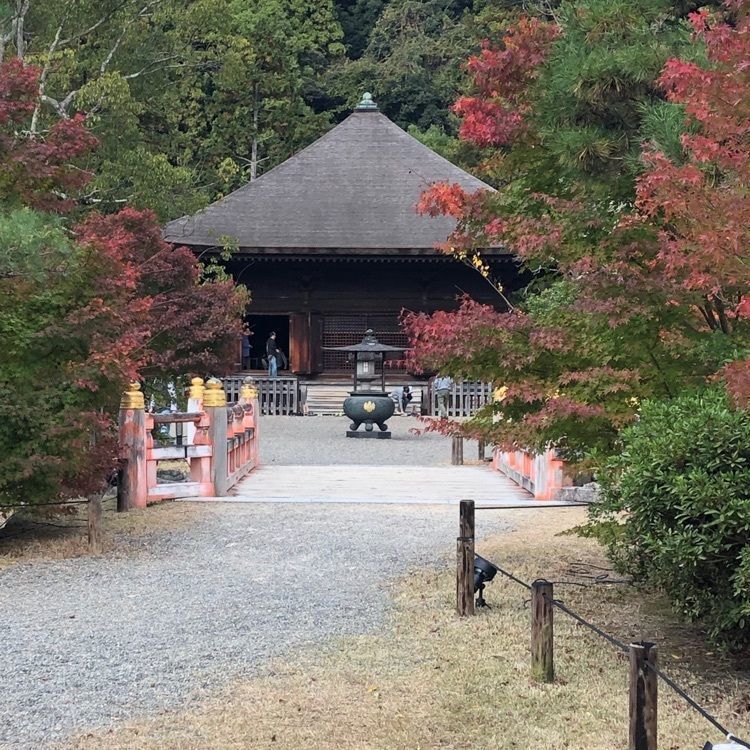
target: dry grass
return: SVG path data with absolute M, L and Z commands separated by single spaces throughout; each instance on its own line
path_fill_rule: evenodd
M 524 602 L 527 592 L 505 579 L 494 581 L 487 590 L 493 608 L 465 621 L 454 616 L 454 577 L 449 565 L 443 571 L 406 579 L 392 587 L 397 607 L 391 624 L 385 633 L 342 640 L 334 652 L 308 654 L 296 663 L 277 664 L 261 677 L 231 685 L 193 708 L 170 712 L 78 738 L 66 747 L 81 750 L 156 750 L 225 750 L 257 748 L 328 750 L 434 748 L 611 750 L 627 744 L 627 667 L 624 657 L 561 614 L 556 614 L 556 684 L 538 685 L 529 678 L 529 614 Z M 662 602 L 624 587 L 557 587 L 556 595 L 621 639 L 649 638 L 659 642 L 662 664 L 740 736 L 750 734 L 750 679 L 747 672 L 707 649 L 698 632 L 674 626 Z M 555 534 L 581 520 L 581 510 L 505 512 L 519 525 L 515 533 L 493 537 L 479 545 L 479 551 L 528 581 L 541 576 L 557 580 L 564 578 L 567 565 L 576 559 L 604 565 L 595 542 Z M 660 704 L 660 747 L 665 750 L 702 747 L 705 739 L 720 740 L 708 724 L 662 685 Z
M 38 560 L 65 559 L 89 554 L 87 534 L 87 505 L 63 506 L 67 509 L 62 515 L 59 508 L 40 509 L 32 515 L 19 513 L 12 517 L 5 528 L 0 531 L 0 570 L 17 563 Z M 151 533 L 162 530 L 183 528 L 195 523 L 206 508 L 197 504 L 165 502 L 145 509 L 135 510 L 125 513 L 116 513 L 116 498 L 110 497 L 103 503 L 103 544 L 105 553 L 125 546 L 122 535 L 130 536 Z

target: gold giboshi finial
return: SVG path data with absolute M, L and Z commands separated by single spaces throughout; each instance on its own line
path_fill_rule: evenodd
M 226 406 L 227 402 L 226 395 L 220 380 L 216 378 L 210 378 L 206 383 L 203 398 L 203 407 L 217 407 Z
M 122 395 L 120 405 L 120 409 L 145 409 L 144 395 L 141 391 L 141 385 L 136 381 L 131 381 Z
M 191 385 L 189 389 L 189 398 L 198 400 L 203 399 L 205 390 L 204 385 L 204 381 L 201 377 L 196 377 L 191 379 Z
M 240 395 L 241 399 L 247 401 L 252 400 L 258 397 L 258 391 L 255 382 L 252 377 L 249 376 L 244 379 L 240 391 Z

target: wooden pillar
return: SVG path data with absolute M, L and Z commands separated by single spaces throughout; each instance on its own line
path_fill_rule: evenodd
M 531 664 L 532 678 L 540 682 L 550 683 L 554 681 L 553 634 L 553 585 L 547 581 L 537 580 L 532 583 L 532 594 L 531 611 L 532 615 L 531 628 Z
M 209 429 L 209 439 L 212 446 L 211 477 L 215 496 L 223 496 L 227 494 L 229 488 L 228 481 L 228 425 L 226 399 L 226 395 L 219 380 L 211 377 L 206 384 L 203 405 L 210 422 Z
M 485 461 L 485 455 L 486 445 L 484 439 L 479 439 L 477 444 L 478 450 L 478 461 Z
M 630 654 L 629 750 L 657 750 L 657 718 L 658 678 L 655 672 L 647 667 L 657 665 L 657 649 L 654 643 L 641 642 L 630 645 Z
M 296 375 L 309 375 L 312 371 L 311 330 L 311 321 L 308 313 L 295 313 L 290 315 L 289 322 L 289 370 Z
M 118 484 L 117 511 L 122 512 L 147 506 L 147 498 L 146 421 L 144 399 L 139 383 L 133 382 L 122 396 L 119 415 L 119 426 L 120 466 Z
M 187 412 L 196 413 L 203 411 L 204 379 L 197 377 L 191 380 L 191 384 L 188 395 Z M 194 445 L 196 429 L 195 423 L 187 423 L 186 428 L 185 445 Z
M 454 435 L 452 438 L 452 450 L 451 463 L 454 465 L 463 465 L 463 436 L 459 435 Z
M 88 543 L 90 552 L 94 554 L 100 554 L 102 551 L 102 503 L 101 496 L 96 495 L 89 498 L 88 511 Z
M 475 542 L 474 538 L 475 530 L 475 504 L 473 500 L 461 500 L 459 512 L 459 535 L 457 539 L 457 613 L 461 616 L 474 615 L 474 576 Z

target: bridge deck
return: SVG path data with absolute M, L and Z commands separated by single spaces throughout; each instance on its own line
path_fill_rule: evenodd
M 538 506 L 556 503 L 535 501 L 527 492 L 503 475 L 487 466 L 432 466 L 418 467 L 407 465 L 325 465 L 264 465 L 257 469 L 236 485 L 230 496 L 213 500 L 248 503 L 282 502 L 301 503 L 386 503 L 409 504 L 456 504 L 462 499 L 474 499 L 478 504 Z

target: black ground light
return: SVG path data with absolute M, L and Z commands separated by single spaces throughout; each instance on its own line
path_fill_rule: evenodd
M 488 607 L 483 595 L 486 582 L 490 582 L 495 576 L 499 569 L 490 562 L 479 555 L 475 555 L 474 570 L 474 589 L 477 594 L 476 607 Z

